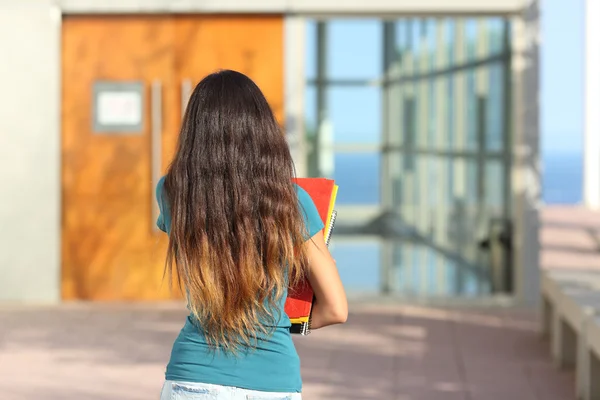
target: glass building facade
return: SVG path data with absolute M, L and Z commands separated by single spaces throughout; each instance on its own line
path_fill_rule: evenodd
M 332 249 L 346 287 L 350 293 L 391 294 L 411 296 L 478 296 L 511 291 L 511 184 L 510 29 L 510 22 L 500 17 L 488 18 L 461 18 L 345 19 L 307 20 L 305 44 L 305 121 L 306 163 L 309 176 L 325 176 L 335 178 L 340 187 L 338 198 L 338 218 Z

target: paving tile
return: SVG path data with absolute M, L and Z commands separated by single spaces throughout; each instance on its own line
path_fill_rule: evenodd
M 460 390 L 455 391 L 453 390 L 425 390 L 421 391 L 400 391 L 396 393 L 395 400 L 469 400 L 468 393 L 464 391 Z
M 383 307 L 364 307 L 353 313 L 347 325 L 316 331 L 308 337 L 295 337 L 295 343 L 301 357 L 305 400 L 360 399 L 440 400 L 573 400 L 574 380 L 572 375 L 555 369 L 550 360 L 547 346 L 533 330 L 535 314 L 517 310 L 512 313 L 506 309 L 458 310 L 437 309 L 432 307 L 387 306 Z M 15 400 L 38 400 L 42 392 L 44 400 L 111 400 L 117 398 L 125 400 L 143 400 L 157 398 L 172 343 L 184 321 L 185 311 L 178 305 L 157 305 L 141 307 L 134 305 L 93 305 L 81 306 L 65 305 L 57 308 L 0 308 L 0 397 Z M 135 391 L 130 390 L 135 381 Z
M 600 238 L 600 213 L 595 212 L 578 206 L 554 206 L 542 208 L 541 215 L 540 245 L 541 243 L 540 264 L 543 269 L 600 269 L 600 253 L 598 249 L 598 238 Z
M 575 389 L 574 385 L 575 377 L 573 371 L 557 370 L 555 366 L 551 363 L 534 365 L 529 367 L 529 375 L 532 387 L 538 399 L 549 400 L 575 400 Z
M 518 391 L 510 392 L 486 393 L 480 393 L 472 394 L 470 399 L 475 400 L 520 400 L 537 400 L 537 398 L 533 397 L 529 394 L 525 394 Z

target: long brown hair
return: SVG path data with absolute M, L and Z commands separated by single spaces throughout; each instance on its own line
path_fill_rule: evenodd
M 289 284 L 296 284 L 303 275 L 306 256 L 302 249 L 305 231 L 293 182 L 294 168 L 288 145 L 263 94 L 253 81 L 239 72 L 224 70 L 209 75 L 197 85 L 190 98 L 183 121 L 176 154 L 165 178 L 165 187 L 172 218 L 166 265 L 170 277 L 176 271 L 180 287 L 187 291 L 189 308 L 200 324 L 209 344 L 235 351 L 244 346 L 253 346 L 261 335 L 269 333 L 282 312 L 277 306 Z

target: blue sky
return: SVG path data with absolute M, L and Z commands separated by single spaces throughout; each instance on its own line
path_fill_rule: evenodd
M 542 148 L 545 153 L 568 152 L 581 152 L 583 139 L 583 51 L 584 47 L 583 34 L 584 11 L 583 0 L 542 0 L 541 96 L 542 111 L 541 115 L 542 137 Z

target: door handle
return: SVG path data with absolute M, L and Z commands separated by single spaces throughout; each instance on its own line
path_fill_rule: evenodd
M 192 83 L 191 79 L 184 79 L 181 84 L 181 118 L 183 119 L 185 115 L 186 110 L 192 91 Z
M 155 190 L 162 175 L 162 81 L 156 80 L 152 82 L 151 91 L 151 172 L 152 180 L 151 201 L 152 219 L 151 223 L 154 231 L 159 231 L 156 222 L 160 214 L 160 210 L 157 201 L 154 196 Z

